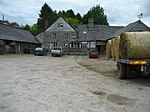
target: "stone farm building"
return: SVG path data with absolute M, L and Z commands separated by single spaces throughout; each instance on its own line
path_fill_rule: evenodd
M 37 39 L 42 43 L 42 47 L 49 49 L 50 49 L 55 46 L 59 46 L 63 48 L 65 52 L 74 53 L 82 52 L 86 53 L 86 52 L 91 50 L 92 49 L 97 49 L 101 54 L 104 53 L 105 53 L 106 45 L 107 40 L 108 40 L 114 37 L 114 35 L 118 35 L 124 32 L 133 31 L 149 31 L 149 27 L 145 25 L 142 21 L 139 20 L 126 26 L 127 27 L 119 26 L 114 26 L 102 25 L 94 24 L 94 23 L 93 19 L 89 19 L 88 24 L 80 25 L 74 25 L 72 26 L 67 23 L 62 17 L 60 17 L 44 32 L 43 32 L 36 36 Z
M 59 46 L 63 48 L 65 52 L 75 53 L 82 52 L 86 52 L 92 49 L 96 49 L 101 53 L 103 53 L 105 51 L 106 41 L 110 36 L 118 30 L 124 27 L 120 26 L 116 26 L 98 25 L 94 25 L 94 23 L 93 19 L 89 19 L 89 23 L 85 25 L 74 25 L 72 26 L 67 23 L 62 17 L 60 17 L 44 32 L 43 32 L 36 36 L 37 39 L 41 42 L 43 47 L 49 49 L 50 49 L 55 46 Z
M 15 28 L 14 25 L 12 26 L 5 25 L 1 20 L 0 25 L 0 54 L 12 54 L 25 53 L 30 54 L 28 53 L 33 53 L 33 51 L 38 45 L 39 47 L 41 43 L 36 39 L 35 38 L 30 32 L 20 29 Z

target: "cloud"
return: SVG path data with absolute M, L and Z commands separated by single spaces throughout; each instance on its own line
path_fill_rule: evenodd
M 148 0 L 140 1 L 142 0 L 134 0 L 130 1 L 120 0 L 78 0 L 75 1 L 71 0 L 54 0 L 56 1 L 48 0 L 5 0 L 1 0 L 0 7 L 0 16 L 5 15 L 6 19 L 10 21 L 14 21 L 19 23 L 20 24 L 33 24 L 37 22 L 37 19 L 39 15 L 41 8 L 45 2 L 46 3 L 52 8 L 52 9 L 57 11 L 61 10 L 65 10 L 72 9 L 75 13 L 79 13 L 82 15 L 86 13 L 95 5 L 101 4 L 99 5 L 104 8 L 105 14 L 106 14 L 108 18 L 108 21 L 110 24 L 126 25 L 137 20 L 137 15 L 143 12 L 144 16 L 143 20 L 150 25 L 147 21 L 150 19 L 150 10 L 149 12 L 150 1 Z
M 9 21 L 13 21 L 20 22 L 19 24 L 24 24 L 25 22 L 25 24 L 29 23 L 29 24 L 33 23 L 33 20 L 35 21 L 35 20 L 37 17 L 40 6 L 38 3 L 34 2 L 34 0 L 27 0 L 23 1 L 21 0 L 9 1 L 9 5 L 7 1 L 9 0 L 4 1 L 6 0 L 2 0 L 3 6 L 0 6 L 0 15 L 5 15 L 5 18 L 9 20 Z M 35 19 L 33 19 L 34 17 Z M 31 19 L 32 21 L 30 21 Z
M 126 1 L 122 0 L 118 0 L 117 2 L 115 1 L 112 2 L 109 0 L 102 2 L 102 7 L 103 5 L 106 14 L 108 18 L 109 23 L 113 25 L 115 24 L 116 26 L 116 24 L 121 25 L 125 25 L 125 26 L 130 23 L 138 20 L 137 14 L 138 15 L 142 12 L 149 12 L 150 1 L 148 0 L 143 1 L 139 0 Z M 146 13 L 146 15 L 144 14 L 146 16 L 150 15 L 148 14 L 150 13 Z M 148 25 L 150 25 L 149 22 Z M 142 10 L 140 9 L 143 8 Z
M 143 0 L 143 4 L 140 8 L 141 13 L 143 13 L 143 16 L 146 17 L 150 17 L 150 7 L 149 9 L 150 5 L 150 1 L 149 0 L 145 0 L 144 2 Z

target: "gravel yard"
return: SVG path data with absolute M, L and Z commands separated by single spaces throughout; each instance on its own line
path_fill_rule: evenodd
M 8 55 L 6 56 L 0 56 L 0 112 L 150 112 L 150 78 L 146 76 L 143 76 L 132 79 L 124 80 L 117 79 L 117 72 L 116 63 L 102 59 L 90 59 L 86 56 L 68 56 L 58 57 L 44 56 L 22 55 Z

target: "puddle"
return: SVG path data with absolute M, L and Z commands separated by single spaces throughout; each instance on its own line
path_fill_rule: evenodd
M 106 95 L 106 93 L 102 91 L 92 91 L 93 94 L 102 96 L 105 95 Z
M 9 107 L 3 106 L 5 105 L 0 105 L 0 111 L 3 111 Z

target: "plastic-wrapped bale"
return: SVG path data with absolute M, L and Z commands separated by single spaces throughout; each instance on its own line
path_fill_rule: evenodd
M 112 57 L 111 54 L 111 41 L 113 40 L 108 40 L 106 46 L 106 54 L 107 58 L 111 58 Z
M 120 39 L 120 43 L 119 48 L 120 46 L 119 53 L 119 57 L 123 59 L 139 59 L 150 58 L 150 32 L 125 32 L 127 33 L 122 33 Z
M 114 58 L 115 58 L 115 39 L 114 37 L 111 41 L 111 57 Z
M 118 37 L 115 37 L 114 48 L 114 54 L 115 58 L 117 58 L 118 60 L 119 56 L 119 48 L 120 40 L 120 36 L 116 36 Z

